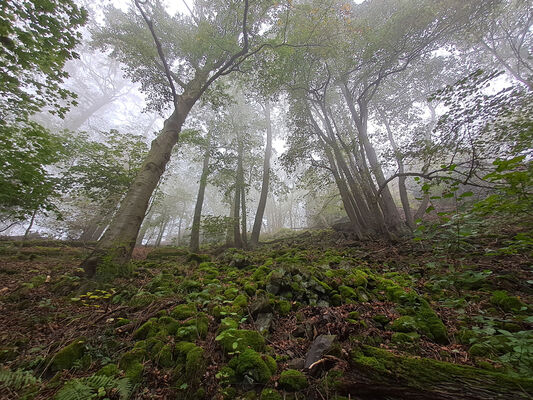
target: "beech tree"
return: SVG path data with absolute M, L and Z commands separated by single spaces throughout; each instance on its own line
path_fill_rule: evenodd
M 112 49 L 113 55 L 126 65 L 126 72 L 130 78 L 140 83 L 148 98 L 150 106 L 160 111 L 170 108 L 172 113 L 165 121 L 163 129 L 154 141 L 141 169 L 112 222 L 93 253 L 83 264 L 87 275 L 94 276 L 105 258 L 105 265 L 114 265 L 108 273 L 115 274 L 120 272 L 120 267 L 129 260 L 151 196 L 170 158 L 172 149 L 177 142 L 181 128 L 191 109 L 200 97 L 222 76 L 237 70 L 244 60 L 261 49 L 261 29 L 272 17 L 270 1 L 259 1 L 252 4 L 247 0 L 229 2 L 215 1 L 207 2 L 199 1 L 190 15 L 169 15 L 160 2 L 146 3 L 138 1 L 126 13 L 111 7 L 106 14 L 106 25 L 94 33 L 95 41 L 105 49 Z

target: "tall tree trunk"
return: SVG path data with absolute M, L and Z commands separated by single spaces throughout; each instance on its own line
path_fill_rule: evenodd
M 408 197 L 406 186 L 406 176 L 400 176 L 398 180 L 398 184 L 400 197 L 407 225 L 412 229 L 414 228 L 414 221 Z M 379 113 L 387 131 L 388 137 L 394 152 L 395 158 L 397 162 L 398 166 L 398 172 L 401 174 L 405 173 L 405 168 L 403 160 L 403 157 L 400 152 L 396 142 L 389 122 L 387 117 L 384 112 L 380 110 Z
M 341 86 L 342 91 L 352 118 L 356 126 L 359 139 L 362 145 L 374 176 L 378 185 L 384 184 L 385 178 L 374 148 L 369 139 L 367 130 L 368 116 L 368 109 L 364 99 L 359 102 L 359 112 L 356 110 L 354 102 L 345 84 Z M 403 234 L 403 226 L 395 203 L 389 189 L 386 187 L 382 192 L 380 201 L 385 219 L 386 224 L 392 229 Z
M 23 240 L 27 240 L 28 237 L 35 220 L 36 215 L 38 211 L 37 207 L 32 214 L 32 216 L 28 227 L 25 232 L 23 239 Z
M 151 196 L 164 172 L 173 148 L 177 142 L 181 128 L 190 110 L 196 101 L 198 96 L 188 96 L 182 95 L 170 117 L 165 121 L 163 129 L 159 136 L 152 141 L 151 148 L 142 166 L 108 229 L 100 240 L 95 251 L 81 264 L 90 278 L 95 275 L 99 266 L 105 265 L 107 271 L 102 271 L 103 275 L 117 275 L 123 273 L 123 266 L 130 260 L 140 227 L 145 216 Z M 107 262 L 103 263 L 104 257 Z
M 234 222 L 229 226 L 228 226 L 226 234 L 226 246 L 233 246 L 234 244 L 233 238 Z M 229 215 L 230 221 L 234 221 L 235 219 L 235 209 L 234 202 L 235 198 L 234 197 L 232 202 L 230 199 L 230 210 Z
M 159 247 L 161 244 L 162 239 L 164 235 L 164 233 L 168 224 L 168 218 L 164 216 L 163 216 L 158 234 L 157 239 L 156 237 L 155 247 Z
M 269 190 L 270 172 L 270 162 L 272 150 L 272 130 L 270 110 L 270 105 L 268 100 L 267 100 L 264 107 L 266 123 L 266 143 L 263 172 L 261 192 L 251 236 L 251 244 L 254 245 L 258 244 L 265 209 Z
M 242 140 L 239 140 L 238 147 L 238 157 L 235 184 L 234 211 L 233 237 L 234 243 L 235 248 L 242 248 L 243 246 L 242 239 L 240 231 L 240 220 L 241 198 L 241 192 L 243 189 L 242 184 L 244 179 L 243 174 L 243 145 Z
M 193 221 L 191 230 L 190 249 L 191 252 L 198 252 L 200 245 L 200 232 L 201 214 L 205 195 L 205 191 L 207 183 L 207 179 L 209 174 L 209 166 L 211 147 L 211 133 L 208 133 L 207 138 L 207 148 L 204 155 L 202 171 L 201 175 L 196 203 L 194 211 Z
M 241 191 L 241 232 L 243 248 L 247 248 L 248 244 L 247 233 L 247 218 L 246 197 L 246 191 L 243 184 L 242 184 Z

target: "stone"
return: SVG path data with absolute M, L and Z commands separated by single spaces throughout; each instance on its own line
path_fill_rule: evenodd
M 273 321 L 273 314 L 271 313 L 262 313 L 257 316 L 257 318 L 255 322 L 257 329 L 262 333 L 267 332 L 269 331 Z
M 305 364 L 305 360 L 302 358 L 297 358 L 289 360 L 287 364 L 290 369 L 301 370 L 303 369 Z
M 320 335 L 315 339 L 306 355 L 304 367 L 306 369 L 311 367 L 311 365 L 320 360 L 324 354 L 326 354 L 331 350 L 336 339 L 336 335 Z

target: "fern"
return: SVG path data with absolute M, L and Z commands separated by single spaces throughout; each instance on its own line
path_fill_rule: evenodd
M 102 375 L 93 375 L 85 378 L 74 379 L 68 382 L 55 396 L 55 400 L 82 400 L 105 396 L 106 393 L 112 391 L 119 395 L 119 398 L 125 400 L 129 398 L 134 390 L 128 378 L 119 379 Z
M 0 387 L 4 386 L 14 390 L 20 390 L 27 386 L 37 384 L 41 382 L 40 379 L 36 378 L 30 371 L 26 371 L 19 369 L 15 371 L 12 371 L 8 369 L 0 369 Z

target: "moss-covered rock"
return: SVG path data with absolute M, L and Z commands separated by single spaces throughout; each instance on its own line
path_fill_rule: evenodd
M 53 357 L 50 363 L 50 370 L 54 372 L 65 369 L 69 369 L 73 367 L 76 362 L 82 358 L 85 353 L 86 347 L 86 339 L 82 337 L 77 339 L 73 341 L 68 345 L 59 350 Z
M 264 388 L 261 393 L 260 400 L 282 400 L 282 398 L 278 391 L 274 389 L 268 388 Z
M 391 326 L 391 330 L 398 332 L 408 333 L 409 332 L 416 332 L 419 328 L 417 323 L 414 317 L 410 316 L 401 316 L 392 322 Z
M 295 392 L 303 389 L 308 386 L 307 378 L 302 372 L 291 369 L 282 372 L 279 381 L 280 387 L 288 391 L 293 391 Z
M 174 360 L 173 347 L 171 344 L 167 344 L 163 346 L 157 354 L 155 358 L 155 359 L 159 366 L 163 367 L 164 368 L 169 368 L 174 366 Z
M 233 306 L 239 309 L 246 309 L 248 305 L 248 298 L 243 294 L 239 294 L 233 301 Z
M 248 330 L 229 329 L 224 331 L 217 337 L 223 349 L 226 353 L 235 352 L 242 352 L 249 348 L 261 352 L 265 350 L 265 340 L 259 332 Z
M 357 297 L 357 292 L 352 288 L 348 286 L 342 285 L 338 288 L 340 295 L 341 295 L 343 299 L 347 299 L 356 300 L 358 296 Z
M 109 377 L 111 377 L 115 376 L 119 374 L 119 369 L 117 365 L 115 364 L 107 364 L 98 370 L 95 374 L 96 375 L 101 375 Z
M 285 300 L 279 300 L 276 305 L 276 308 L 280 315 L 284 316 L 288 314 L 291 310 L 291 304 L 289 301 Z
M 393 334 L 391 339 L 393 343 L 401 344 L 404 343 L 412 343 L 418 341 L 420 337 L 420 335 L 415 332 L 406 333 L 400 332 L 396 332 L 398 333 Z
M 266 383 L 270 380 L 272 373 L 267 363 L 261 354 L 251 349 L 247 349 L 237 356 L 230 360 L 228 365 L 236 372 L 236 376 L 239 381 L 241 381 L 246 378 L 252 380 L 257 383 Z
M 133 338 L 137 340 L 140 340 L 149 338 L 156 335 L 159 329 L 157 322 L 157 319 L 153 318 L 152 318 L 139 327 L 133 334 Z
M 141 380 L 144 367 L 143 363 L 147 356 L 147 352 L 143 349 L 137 349 L 133 349 L 123 354 L 119 361 L 118 365 L 120 369 L 124 371 L 125 376 L 133 383 L 137 383 Z
M 191 317 L 195 315 L 197 311 L 195 305 L 191 303 L 187 303 L 189 304 L 182 304 L 178 305 L 171 310 L 170 315 L 173 318 L 177 320 L 184 320 Z

